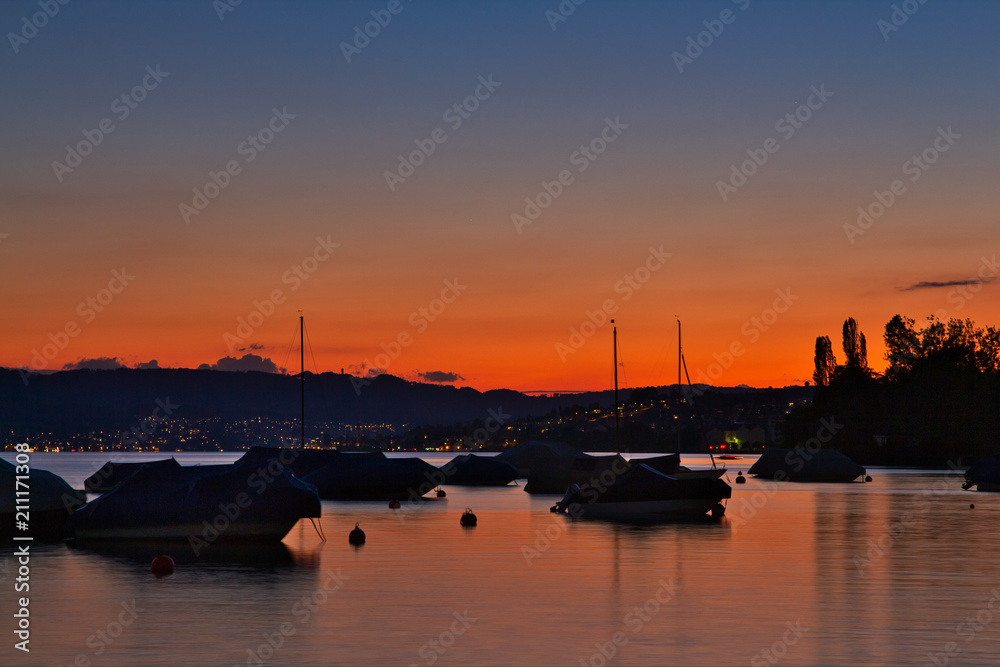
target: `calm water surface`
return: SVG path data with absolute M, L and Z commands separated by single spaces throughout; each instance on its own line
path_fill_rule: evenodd
M 995 664 L 1000 654 L 1000 622 L 993 622 L 993 590 L 1000 587 L 1000 496 L 962 491 L 958 473 L 874 469 L 872 484 L 820 485 L 750 481 L 735 488 L 722 523 L 630 527 L 571 519 L 548 512 L 555 496 L 528 496 L 521 486 L 481 489 L 446 487 L 448 497 L 393 511 L 381 502 L 324 502 L 322 525 L 330 541 L 322 544 L 311 524 L 302 521 L 276 548 L 227 550 L 212 546 L 197 559 L 186 544 L 166 548 L 177 562 L 176 574 L 159 580 L 149 573 L 149 561 L 164 548 L 90 550 L 62 545 L 34 545 L 31 566 L 31 654 L 12 649 L 15 561 L 12 548 L 0 548 L 3 630 L 0 664 L 303 665 L 600 664 L 633 664 Z M 76 488 L 107 459 L 105 454 L 33 454 L 33 466 L 58 472 Z M 229 462 L 238 454 L 176 454 L 183 464 Z M 357 521 L 367 531 L 367 544 L 356 550 L 346 536 Z M 458 517 L 469 506 L 480 518 L 476 529 L 462 529 Z M 732 472 L 749 467 L 750 459 L 727 462 Z M 161 459 L 163 455 L 130 455 L 126 460 Z M 684 461 L 697 468 L 706 461 L 689 455 Z M 427 455 L 438 465 L 450 457 Z

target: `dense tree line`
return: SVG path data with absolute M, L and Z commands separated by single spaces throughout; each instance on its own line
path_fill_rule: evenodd
M 884 327 L 887 367 L 883 375 L 868 367 L 865 337 L 852 317 L 844 323 L 842 345 L 845 361 L 838 365 L 829 336 L 816 338 L 814 365 L 815 397 L 812 405 L 793 412 L 786 428 L 787 441 L 802 444 L 817 433 L 822 419 L 833 419 L 838 426 L 834 438 L 823 446 L 839 449 L 862 464 L 947 466 L 948 462 L 968 464 L 981 457 L 1000 453 L 1000 330 L 994 327 L 978 328 L 973 321 L 954 318 L 946 322 L 930 316 L 920 329 L 911 318 L 896 314 Z

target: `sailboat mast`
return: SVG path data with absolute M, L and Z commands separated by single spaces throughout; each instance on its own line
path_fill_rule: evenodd
M 300 409 L 300 447 L 305 449 L 305 426 L 304 417 L 305 413 L 304 376 L 304 318 L 300 310 Z
M 614 377 L 614 404 L 615 426 L 615 450 L 616 454 L 620 453 L 619 418 L 618 378 L 617 349 L 617 332 L 616 327 L 613 327 L 613 343 Z M 614 320 L 610 321 L 614 324 Z
M 682 358 L 681 329 L 681 322 L 678 317 L 678 381 L 677 385 L 678 407 L 679 409 L 681 394 L 682 396 L 682 380 L 681 376 Z M 681 452 L 681 430 L 678 426 L 677 451 L 678 458 Z

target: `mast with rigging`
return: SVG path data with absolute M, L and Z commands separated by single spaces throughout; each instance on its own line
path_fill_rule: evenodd
M 620 453 L 620 427 L 619 429 L 620 416 L 618 392 L 618 373 L 617 350 L 617 328 L 613 325 L 613 346 L 614 380 L 614 404 L 615 426 L 615 450 L 616 454 Z M 614 321 L 612 318 L 611 323 L 614 325 Z
M 301 310 L 300 313 L 300 448 L 305 448 L 305 384 L 304 367 L 304 318 Z

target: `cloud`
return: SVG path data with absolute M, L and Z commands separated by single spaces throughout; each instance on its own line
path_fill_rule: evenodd
M 72 370 L 91 369 L 96 370 L 117 369 L 126 367 L 115 357 L 100 357 L 96 358 L 82 359 L 75 362 L 68 362 L 63 366 L 63 370 Z
M 157 359 L 153 359 L 148 362 L 141 362 L 136 364 L 135 367 L 137 369 L 159 369 L 160 367 Z
M 976 278 L 974 279 L 948 281 L 923 281 L 904 287 L 897 288 L 898 291 L 911 291 L 921 289 L 927 289 L 953 287 L 957 286 L 978 285 L 985 283 L 991 282 L 993 278 L 981 279 Z
M 351 375 L 364 378 L 371 379 L 387 373 L 387 369 L 381 368 L 370 367 L 366 364 L 362 363 L 363 364 L 351 364 L 347 366 L 346 371 Z
M 463 376 L 453 372 L 437 371 L 429 371 L 427 372 L 418 372 L 417 376 L 427 382 L 438 383 L 452 383 L 461 380 L 466 380 Z
M 228 356 L 221 358 L 214 364 L 201 364 L 197 370 L 241 371 L 259 371 L 271 373 L 277 373 L 278 369 L 276 365 L 271 359 L 262 357 L 254 354 L 245 354 L 242 358 L 238 358 Z

